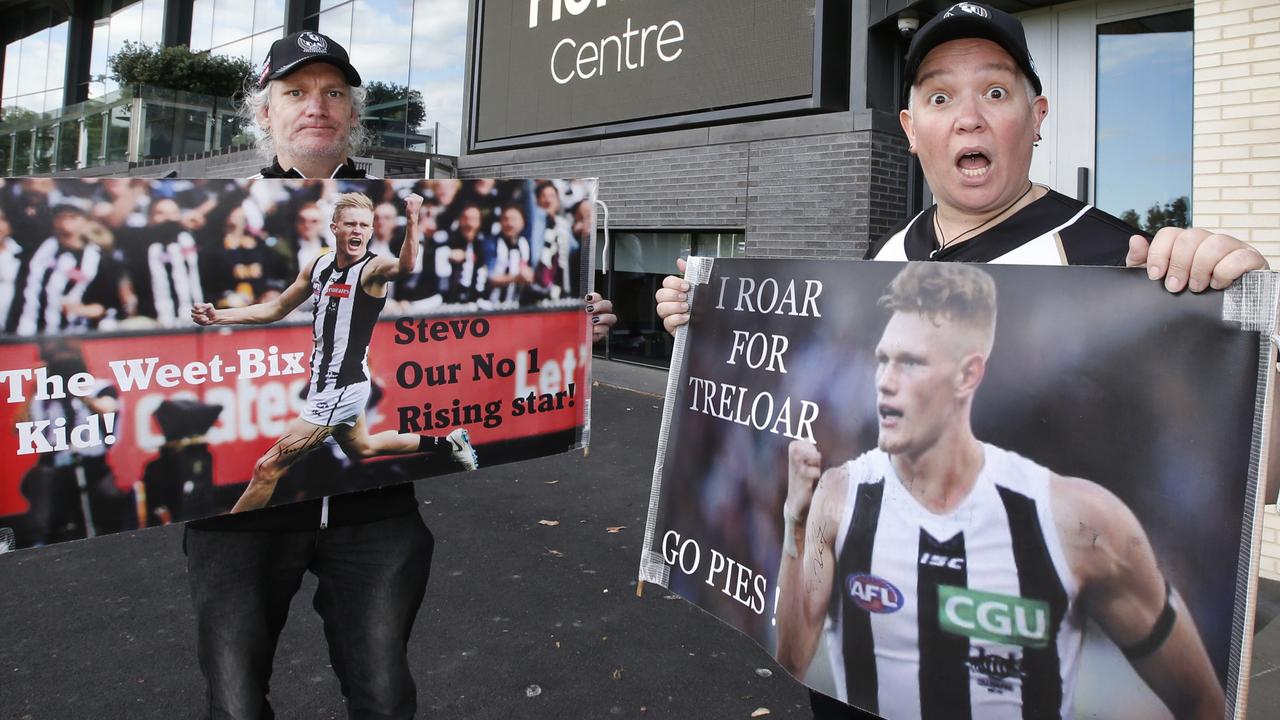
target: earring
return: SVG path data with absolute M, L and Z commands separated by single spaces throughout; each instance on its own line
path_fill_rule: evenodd
M 1034 139 L 1033 143 L 1033 147 L 1038 147 L 1040 142 L 1042 139 L 1041 134 L 1037 132 Z

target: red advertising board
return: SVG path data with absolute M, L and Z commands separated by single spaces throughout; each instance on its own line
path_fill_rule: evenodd
M 371 433 L 386 430 L 442 435 L 464 426 L 477 446 L 571 430 L 585 424 L 585 371 L 591 355 L 580 309 L 381 320 L 375 329 L 368 354 L 373 383 L 383 394 L 366 416 Z M 95 381 L 114 386 L 119 396 L 119 408 L 94 427 L 78 429 L 80 439 L 101 435 L 118 486 L 130 488 L 165 441 L 153 414 L 163 400 L 187 398 L 223 408 L 206 437 L 213 457 L 215 486 L 247 482 L 255 463 L 299 413 L 310 374 L 311 326 L 297 326 L 188 330 L 132 336 L 86 336 L 78 340 L 86 368 Z M 36 342 L 0 345 L 0 419 L 0 516 L 25 513 L 29 505 L 20 492 L 20 481 L 45 448 L 57 447 L 78 428 L 31 425 L 25 400 L 70 380 L 56 375 L 41 382 L 42 364 Z

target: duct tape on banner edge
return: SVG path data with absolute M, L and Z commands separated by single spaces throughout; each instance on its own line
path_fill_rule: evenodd
M 1275 273 L 1248 273 L 1244 279 L 1260 276 L 1263 282 L 1254 281 L 1245 293 L 1252 293 L 1255 297 L 1236 298 L 1235 317 L 1228 318 L 1227 306 L 1231 293 L 1224 301 L 1223 319 L 1241 322 L 1244 330 L 1256 330 L 1264 333 L 1259 343 L 1257 387 L 1262 389 L 1255 399 L 1255 418 L 1251 435 L 1249 472 L 1245 493 L 1245 511 L 1251 522 L 1242 525 L 1240 554 L 1236 574 L 1244 582 L 1237 582 L 1235 604 L 1232 622 L 1231 657 L 1238 659 L 1228 667 L 1227 687 L 1236 691 L 1227 695 L 1228 717 L 1242 719 L 1246 717 L 1253 647 L 1253 631 L 1257 607 L 1258 577 L 1254 570 L 1261 551 L 1265 491 L 1269 481 L 1267 469 L 1273 444 L 1270 435 L 1276 430 L 1271 420 L 1275 410 L 1277 387 L 1277 360 L 1280 355 L 1280 337 L 1275 336 L 1277 304 L 1280 300 Z
M 1247 273 L 1225 291 L 1222 310 L 1222 321 L 1239 323 L 1242 330 L 1261 332 L 1269 334 L 1275 331 L 1275 312 L 1280 291 L 1280 272 L 1272 271 L 1252 271 Z
M 686 358 L 689 327 L 686 323 L 677 329 L 668 375 L 646 521 L 646 527 L 639 570 L 639 579 L 668 587 L 669 569 L 658 552 L 653 551 L 661 494 L 662 477 L 675 401 Z M 686 300 L 692 306 L 698 286 L 709 282 L 715 258 L 696 256 L 687 258 L 685 278 L 691 285 Z

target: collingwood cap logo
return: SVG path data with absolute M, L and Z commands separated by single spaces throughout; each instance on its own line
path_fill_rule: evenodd
M 945 12 L 944 17 L 951 17 L 959 13 L 965 13 L 977 16 L 986 19 L 990 19 L 990 13 L 983 7 L 966 2 L 962 2 L 954 5 Z
M 313 32 L 303 32 L 299 34 L 297 42 L 299 46 L 303 51 L 311 53 L 322 53 L 328 51 L 328 45 L 325 39 L 319 35 Z

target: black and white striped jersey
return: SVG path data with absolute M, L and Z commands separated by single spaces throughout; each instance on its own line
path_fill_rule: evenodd
M 14 333 L 23 305 L 23 293 L 30 265 L 26 261 L 26 253 L 20 244 L 11 238 L 2 238 L 0 242 L 0 333 Z
M 42 243 L 30 257 L 16 332 L 21 335 L 29 335 L 86 330 L 97 324 L 82 318 L 70 318 L 63 312 L 64 304 L 68 302 L 103 305 L 109 310 L 119 310 L 119 271 L 116 263 L 95 244 L 89 243 L 82 249 L 74 250 L 65 248 L 52 236 Z
M 375 256 L 371 251 L 344 269 L 337 266 L 338 253 L 332 252 L 319 256 L 311 273 L 313 293 L 313 336 L 314 346 L 311 358 L 311 392 L 343 387 L 369 379 L 367 360 L 368 348 L 376 323 L 387 297 L 374 297 L 365 292 L 361 284 L 362 274 Z
M 867 259 L 898 261 L 928 260 L 1031 265 L 1083 265 L 1124 266 L 1130 236 L 1140 233 L 1118 219 L 1092 206 L 1050 190 L 1045 196 L 1034 201 L 999 223 L 964 241 L 939 250 L 934 230 L 935 205 L 919 213 L 902 228 L 872 245 L 866 255 Z
M 1083 630 L 1076 607 L 1078 589 L 1054 525 L 1050 501 L 1050 471 L 1014 453 L 984 443 L 984 466 L 966 500 L 946 515 L 933 514 L 914 499 L 896 473 L 887 454 L 875 449 L 846 464 L 849 479 L 844 518 L 837 534 L 833 596 L 825 631 L 839 698 L 894 720 L 1070 718 Z
M 166 240 L 153 242 L 147 246 L 147 267 L 154 315 L 162 326 L 171 327 L 189 323 L 192 305 L 205 302 L 201 284 L 197 245 L 191 234 L 185 231 L 178 231 Z

